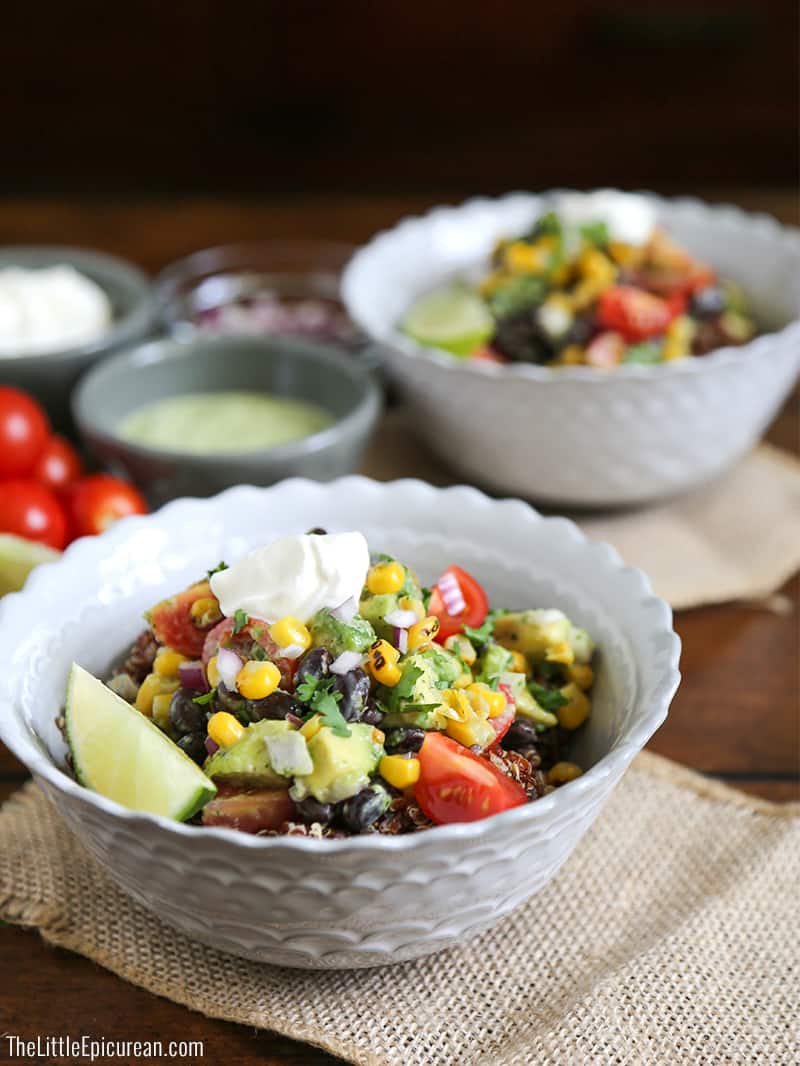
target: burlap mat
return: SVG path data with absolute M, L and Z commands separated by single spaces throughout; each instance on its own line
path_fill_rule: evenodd
M 544 891 L 471 945 L 403 966 L 368 971 L 315 973 L 276 969 L 223 955 L 181 937 L 121 894 L 79 846 L 33 784 L 16 794 L 0 811 L 0 918 L 39 929 L 46 941 L 83 954 L 135 984 L 205 1014 L 284 1034 L 319 1046 L 353 1062 L 373 1066 L 509 1066 L 587 1064 L 690 1066 L 763 1063 L 776 1066 L 798 1062 L 800 875 L 800 804 L 779 806 L 746 797 L 649 753 L 639 757 L 572 858 Z
M 761 606 L 790 609 L 791 604 L 771 597 L 800 567 L 800 462 L 788 453 L 763 443 L 723 476 L 697 490 L 651 507 L 610 514 L 570 514 L 587 535 L 613 544 L 627 563 L 648 573 L 656 592 L 677 609 L 738 600 L 755 601 Z M 408 431 L 401 410 L 389 411 L 376 435 L 362 472 L 383 481 L 401 477 L 420 477 L 440 486 L 463 480 L 446 469 Z

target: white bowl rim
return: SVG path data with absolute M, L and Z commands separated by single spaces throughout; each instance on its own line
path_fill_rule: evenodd
M 362 264 L 379 246 L 389 244 L 404 230 L 425 228 L 438 218 L 449 217 L 472 210 L 491 208 L 519 198 L 537 203 L 559 195 L 579 193 L 587 190 L 554 188 L 535 193 L 519 190 L 496 197 L 476 196 L 454 205 L 437 205 L 422 214 L 407 216 L 392 226 L 380 231 L 357 250 L 343 271 L 341 285 L 342 300 L 352 321 L 375 342 L 393 347 L 408 355 L 450 370 L 492 378 L 523 379 L 539 383 L 580 381 L 605 386 L 621 379 L 650 380 L 714 372 L 718 368 L 737 365 L 752 358 L 761 358 L 778 337 L 782 343 L 800 343 L 800 314 L 779 330 L 760 334 L 744 345 L 719 347 L 704 356 L 675 360 L 655 365 L 626 363 L 609 372 L 586 366 L 553 367 L 514 362 L 500 365 L 476 360 L 460 359 L 436 348 L 420 345 L 400 332 L 392 322 L 378 335 L 360 313 L 355 277 Z M 696 197 L 666 197 L 644 190 L 599 189 L 594 191 L 643 196 L 663 210 L 674 208 L 692 210 L 699 216 L 712 215 L 735 227 L 749 227 L 800 252 L 800 227 L 782 224 L 764 212 L 748 212 L 728 202 L 711 203 Z
M 669 704 L 680 682 L 679 663 L 681 643 L 672 626 L 672 610 L 666 602 L 654 594 L 648 577 L 640 570 L 626 566 L 614 547 L 604 542 L 591 540 L 569 519 L 541 515 L 527 503 L 511 498 L 494 499 L 470 486 L 458 485 L 438 489 L 416 478 L 382 482 L 354 474 L 326 483 L 341 494 L 377 484 L 389 491 L 411 488 L 439 497 L 444 494 L 487 504 L 513 504 L 534 521 L 558 524 L 561 534 L 594 553 L 626 578 L 639 604 L 648 610 L 654 629 L 668 637 L 667 662 L 658 680 L 653 680 L 650 705 L 631 729 L 630 735 L 577 779 L 532 802 L 483 820 L 451 824 L 400 835 L 366 834 L 343 838 L 318 838 L 285 835 L 257 836 L 226 828 L 200 827 L 174 821 L 159 815 L 132 810 L 81 785 L 44 755 L 28 733 L 22 742 L 10 736 L 0 715 L 0 738 L 33 774 L 46 780 L 53 788 L 110 816 L 135 826 L 146 822 L 184 838 L 203 837 L 250 849 L 273 848 L 325 853 L 372 850 L 403 851 L 411 849 L 423 839 L 434 839 L 444 846 L 448 841 L 477 839 L 490 830 L 496 819 L 503 819 L 505 825 L 524 824 L 544 818 L 568 802 L 577 803 L 601 781 L 624 770 L 666 718 Z M 242 496 L 292 490 L 300 492 L 319 483 L 303 478 L 288 478 L 268 488 L 245 485 L 234 486 L 210 498 L 181 497 L 149 515 L 133 516 L 120 520 L 100 536 L 83 537 L 73 542 L 59 559 L 36 567 L 22 591 L 5 595 L 0 603 L 0 625 L 10 622 L 22 600 L 43 590 L 53 570 L 104 554 L 122 543 L 132 531 L 147 524 L 155 516 L 192 511 L 196 512 Z

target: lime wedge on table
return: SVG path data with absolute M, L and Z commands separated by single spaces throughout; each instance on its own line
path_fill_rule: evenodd
M 0 539 L 0 595 L 10 592 L 19 591 L 23 586 L 31 570 L 41 563 L 53 561 L 59 557 L 61 553 L 43 544 L 9 534 L 1 534 Z
M 402 329 L 413 339 L 422 345 L 439 347 L 459 356 L 468 356 L 485 345 L 494 332 L 494 320 L 487 306 L 479 295 L 463 284 L 456 284 L 435 290 L 417 301 L 408 312 L 402 324 Z
M 182 821 L 192 816 L 215 794 L 216 788 L 195 763 L 176 746 L 156 725 L 87 671 L 73 662 L 68 683 L 65 714 L 66 732 L 76 775 L 81 783 L 102 795 L 132 809 L 156 814 Z

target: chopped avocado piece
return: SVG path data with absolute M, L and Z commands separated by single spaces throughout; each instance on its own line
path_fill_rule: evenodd
M 538 703 L 530 691 L 525 674 L 516 672 L 504 672 L 499 680 L 510 689 L 515 702 L 517 715 L 523 718 L 548 727 L 558 725 L 558 717 L 554 714 L 543 709 Z
M 501 645 L 492 643 L 487 645 L 479 662 L 478 674 L 483 681 L 498 677 L 509 670 L 513 657 L 511 652 Z
M 514 612 L 497 618 L 495 625 L 495 639 L 506 648 L 520 651 L 532 659 L 543 659 L 551 649 L 569 642 L 571 624 L 566 616 L 560 610 L 550 609 L 538 609 L 519 612 Z
M 297 775 L 289 794 L 296 802 L 310 795 L 321 803 L 337 803 L 354 795 L 369 784 L 370 775 L 375 771 L 384 752 L 383 745 L 375 740 L 377 734 L 373 727 L 363 723 L 350 723 L 350 735 L 346 737 L 338 736 L 327 726 L 322 726 L 307 744 L 313 767 L 310 773 Z
M 368 619 L 357 614 L 348 621 L 342 621 L 336 618 L 328 608 L 322 608 L 313 618 L 310 626 L 313 644 L 326 648 L 334 659 L 346 651 L 365 652 L 377 637 Z
M 446 721 L 439 709 L 442 703 L 440 691 L 448 688 L 463 671 L 462 663 L 457 656 L 444 648 L 434 647 L 409 655 L 401 661 L 401 677 L 397 685 L 391 688 L 381 687 L 377 695 L 386 711 L 383 724 L 387 726 L 403 726 L 430 729 L 443 729 Z
M 285 779 L 272 765 L 269 748 L 266 742 L 285 735 L 292 731 L 292 726 L 285 720 L 274 720 L 264 719 L 248 726 L 243 737 L 231 747 L 217 751 L 205 764 L 204 773 L 217 783 L 228 783 L 244 787 L 260 788 L 285 787 Z
M 304 735 L 297 731 L 291 730 L 283 733 L 267 733 L 264 739 L 272 768 L 276 773 L 286 777 L 311 773 L 313 769 L 313 765 Z
M 595 645 L 587 631 L 570 624 L 570 629 L 567 639 L 572 649 L 574 656 L 574 662 L 581 664 L 589 664 L 595 651 Z
M 386 615 L 400 608 L 400 600 L 404 598 L 416 599 L 422 601 L 423 597 L 422 590 L 413 571 L 404 566 L 404 582 L 402 586 L 397 592 L 373 594 L 365 587 L 363 591 L 359 609 L 362 616 L 370 622 L 377 636 L 381 638 L 391 640 L 394 635 L 394 628 L 384 621 Z M 399 562 L 389 556 L 381 555 L 379 561 Z

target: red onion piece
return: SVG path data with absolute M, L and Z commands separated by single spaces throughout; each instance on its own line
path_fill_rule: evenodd
M 357 612 L 358 608 L 358 604 L 354 598 L 350 597 L 337 607 L 331 609 L 331 613 L 338 621 L 347 622 L 351 621 Z
M 351 651 L 345 651 L 340 654 L 331 664 L 329 668 L 330 672 L 339 675 L 343 675 L 360 666 L 363 659 L 362 653 Z
M 213 755 L 219 749 L 219 745 L 210 737 L 206 737 L 205 744 L 206 749 L 209 755 Z
M 288 722 L 296 728 L 300 728 L 304 722 L 301 718 L 288 711 L 285 717 Z
M 394 631 L 393 642 L 402 655 L 408 651 L 408 631 L 407 629 L 395 626 Z
M 460 585 L 456 577 L 451 573 L 445 573 L 437 583 L 437 587 L 450 617 L 457 617 L 466 609 L 466 605 Z
M 185 662 L 179 665 L 179 679 L 182 687 L 193 690 L 203 692 L 207 692 L 209 688 L 204 668 L 203 663 L 199 661 Z
M 406 629 L 415 624 L 418 620 L 416 613 L 411 610 L 395 609 L 384 615 L 384 621 L 391 626 Z
M 217 653 L 217 667 L 221 681 L 225 684 L 226 688 L 232 691 L 236 690 L 236 679 L 243 665 L 242 661 L 238 655 L 230 649 L 220 647 Z

